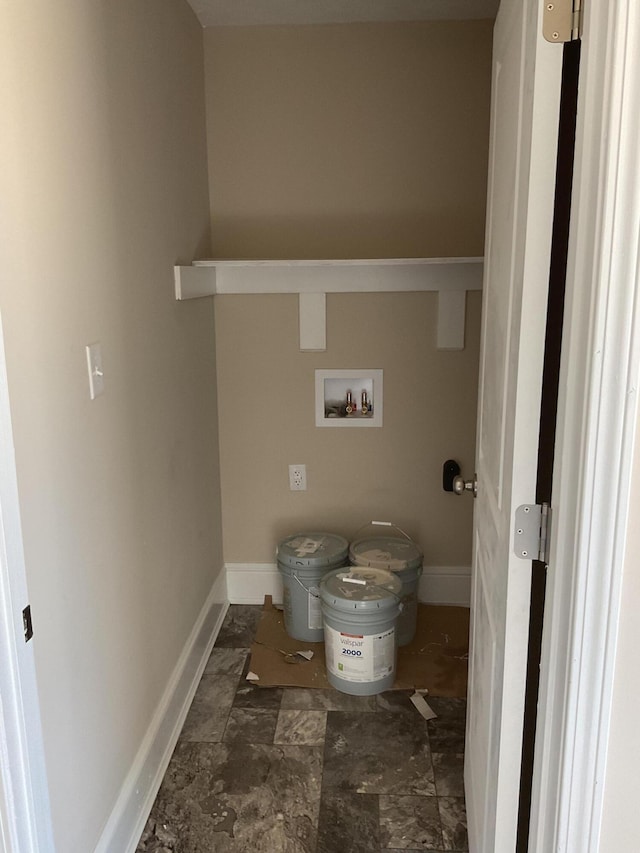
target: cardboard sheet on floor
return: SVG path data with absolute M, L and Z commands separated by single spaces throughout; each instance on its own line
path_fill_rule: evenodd
M 468 653 L 469 608 L 419 604 L 416 633 L 413 642 L 399 650 L 396 677 L 393 689 L 427 689 L 430 696 L 461 698 L 466 697 Z M 279 686 L 322 688 L 330 687 L 326 675 L 324 649 L 324 643 L 311 643 L 292 639 L 286 634 L 283 612 L 275 607 L 270 596 L 265 596 L 265 602 L 251 652 L 250 670 L 258 676 L 257 685 L 266 687 Z M 313 650 L 314 656 L 309 662 L 299 658 L 299 663 L 286 663 L 285 654 L 299 650 Z

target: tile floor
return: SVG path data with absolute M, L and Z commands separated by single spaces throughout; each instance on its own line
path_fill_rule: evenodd
M 332 690 L 256 687 L 245 680 L 251 646 L 261 607 L 231 605 L 204 673 L 136 853 L 373 853 L 388 851 L 433 853 L 468 850 L 462 776 L 465 700 L 429 698 L 438 718 L 427 723 L 421 718 L 404 692 L 389 692 L 373 697 L 355 697 Z

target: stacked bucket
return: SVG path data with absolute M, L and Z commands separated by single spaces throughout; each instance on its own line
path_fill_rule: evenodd
M 423 554 L 415 542 L 396 526 L 387 522 L 370 522 L 374 526 L 384 526 L 401 535 L 371 536 L 354 540 L 351 545 L 342 537 L 328 533 L 301 533 L 286 539 L 278 545 L 277 558 L 283 581 L 285 626 L 288 634 L 295 639 L 317 642 L 324 640 L 328 681 L 338 690 L 354 695 L 373 695 L 390 688 L 395 680 L 397 648 L 411 642 L 416 631 L 418 582 L 422 572 Z

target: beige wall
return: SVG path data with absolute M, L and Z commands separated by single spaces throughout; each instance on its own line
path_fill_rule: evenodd
M 0 53 L 3 153 L 0 165 L 2 227 L 0 305 L 5 334 L 29 592 L 35 627 L 34 645 L 57 853 L 93 850 L 195 621 L 221 567 L 213 308 L 211 302 L 177 304 L 173 298 L 172 265 L 208 251 L 209 231 L 201 28 L 184 0 L 139 0 L 124 3 L 71 0 L 56 2 L 4 3 Z M 90 403 L 84 347 L 95 340 L 102 343 L 106 389 L 103 396 Z
M 362 24 L 312 27 L 214 28 L 205 29 L 205 52 L 213 251 L 217 257 L 307 258 L 482 255 L 483 249 L 492 22 L 488 21 L 396 24 Z
M 459 460 L 467 473 L 473 469 L 479 335 L 480 294 L 475 292 L 468 299 L 467 347 L 459 353 L 435 350 L 437 293 L 327 296 L 327 353 L 300 353 L 298 349 L 298 311 L 296 295 L 217 297 L 218 375 L 225 559 L 229 562 L 273 562 L 276 541 L 297 529 L 328 529 L 350 537 L 360 525 L 372 519 L 395 521 L 421 542 L 429 565 L 470 565 L 472 502 L 441 491 L 442 463 L 451 456 Z M 382 368 L 384 372 L 384 427 L 368 429 L 315 428 L 314 375 L 315 368 Z M 307 464 L 308 491 L 289 491 L 288 466 L 291 462 Z
M 204 30 L 213 250 L 216 256 L 281 258 L 482 255 L 483 247 L 492 23 L 484 22 L 272 28 L 225 28 Z M 216 296 L 224 545 L 226 562 L 273 562 L 277 539 L 299 527 L 325 527 L 349 535 L 370 518 L 393 519 L 422 542 L 429 565 L 470 565 L 472 503 L 441 491 L 442 462 L 457 457 L 469 476 L 473 470 L 480 294 L 469 297 L 466 350 L 440 353 L 435 347 L 437 294 L 329 295 L 327 353 L 299 353 L 296 296 Z M 384 372 L 384 428 L 363 430 L 319 429 L 314 426 L 314 368 L 382 368 Z M 289 492 L 287 467 L 291 462 L 308 465 L 308 492 Z

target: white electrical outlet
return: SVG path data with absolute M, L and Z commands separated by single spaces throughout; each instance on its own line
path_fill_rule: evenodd
M 290 490 L 307 490 L 306 465 L 302 464 L 289 465 L 289 480 Z

